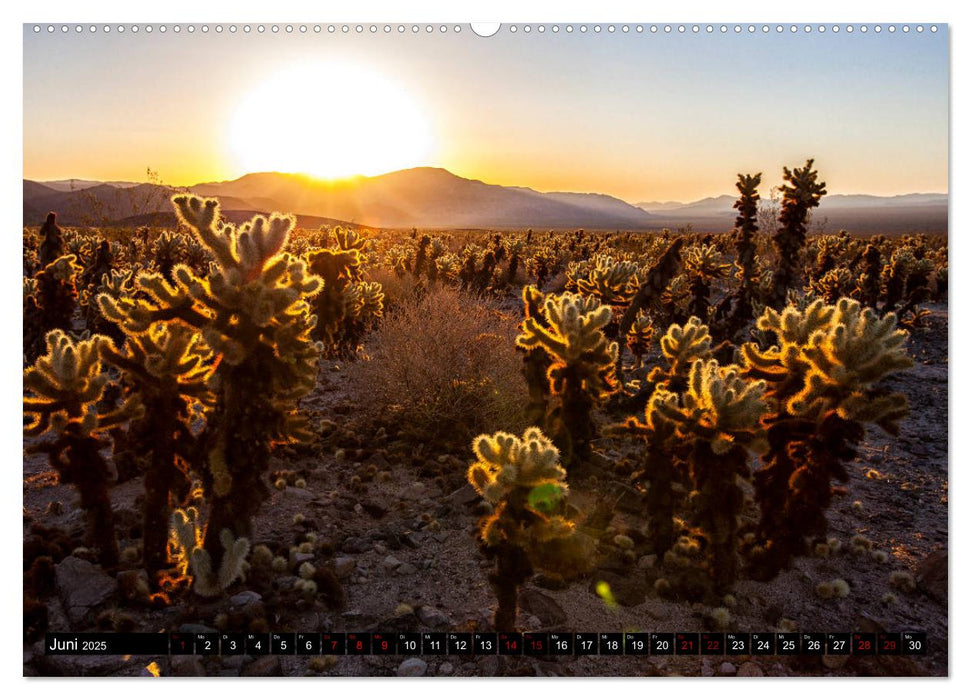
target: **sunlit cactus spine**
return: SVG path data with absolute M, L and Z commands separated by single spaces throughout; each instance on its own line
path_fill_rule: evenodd
M 225 529 L 235 538 L 251 537 L 253 516 L 270 493 L 263 480 L 273 444 L 311 438 L 304 419 L 297 411 L 297 402 L 314 388 L 321 347 L 310 338 L 315 321 L 308 301 L 321 289 L 322 279 L 308 271 L 305 261 L 280 253 L 295 223 L 292 215 L 259 216 L 239 227 L 220 221 L 218 201 L 180 194 L 173 199 L 178 217 L 211 253 L 215 261 L 206 277 L 198 277 L 181 263 L 173 269 L 175 284 L 171 286 L 160 273 L 142 273 L 138 278 L 139 291 L 146 297 L 134 297 L 117 315 L 125 317 L 126 332 L 141 333 L 158 321 L 177 321 L 197 330 L 215 355 L 211 387 L 216 398 L 202 438 L 207 454 L 207 468 L 203 473 L 204 486 L 211 505 L 204 544 L 214 570 L 220 569 L 225 549 L 220 536 Z
M 551 393 L 558 402 L 551 412 L 547 424 L 564 456 L 566 466 L 590 457 L 589 442 L 595 435 L 591 411 L 617 389 L 615 367 L 618 357 L 618 346 L 607 339 L 602 330 L 612 319 L 612 310 L 594 298 L 565 293 L 546 297 L 539 315 L 526 318 L 523 323 L 523 333 L 517 337 L 517 345 L 527 350 L 541 347 L 553 361 L 547 372 Z
M 627 334 L 626 341 L 627 347 L 635 359 L 635 368 L 643 367 L 644 357 L 647 353 L 654 336 L 655 332 L 651 318 L 647 314 L 640 312 L 631 327 Z
M 551 391 L 548 373 L 554 359 L 541 347 L 527 347 L 517 344 L 517 350 L 523 353 L 523 373 L 526 380 L 529 397 L 529 402 L 525 412 L 528 423 L 536 425 L 545 425 L 547 421 Z M 545 318 L 543 311 L 546 295 L 535 287 L 528 285 L 523 289 L 524 315 L 526 319 L 532 318 L 537 323 L 544 325 L 548 332 L 552 330 Z
M 380 285 L 373 284 L 361 289 L 356 283 L 361 279 L 362 258 L 361 253 L 367 241 L 353 230 L 337 227 L 334 232 L 337 247 L 312 251 L 306 256 L 310 270 L 323 280 L 323 288 L 313 301 L 317 319 L 316 333 L 328 353 L 339 355 L 353 350 L 362 331 L 365 320 L 360 318 L 360 313 L 363 309 L 362 300 L 367 302 L 375 317 L 380 315 L 380 303 L 374 304 L 380 292 Z M 367 300 L 362 297 L 362 291 L 367 293 Z
M 759 196 L 758 189 L 761 183 L 762 173 L 739 175 L 736 184 L 739 196 L 732 207 L 739 211 L 735 221 L 735 246 L 738 256 L 736 261 L 738 286 L 736 294 L 736 304 L 732 312 L 731 329 L 734 333 L 753 317 L 753 304 L 759 296 L 756 281 L 759 274 L 756 239 L 758 231 Z
M 749 451 L 762 452 L 765 448 L 760 422 L 767 405 L 764 400 L 765 382 L 742 379 L 736 366 L 720 367 L 716 361 L 696 360 L 692 365 L 686 390 L 680 396 L 661 388 L 656 389 L 649 408 L 676 426 L 676 439 L 680 449 L 688 451 L 689 476 L 696 495 L 693 520 L 707 537 L 709 561 L 716 592 L 727 593 L 735 583 L 737 576 L 738 525 L 744 502 L 743 492 L 737 483 L 738 478 L 746 479 L 750 476 Z
M 204 407 L 212 406 L 213 397 L 207 385 L 213 368 L 209 362 L 211 352 L 194 329 L 175 323 L 156 323 L 141 333 L 131 333 L 119 348 L 109 341 L 101 344 L 101 354 L 105 361 L 121 371 L 125 385 L 145 409 L 144 415 L 132 424 L 131 431 L 141 438 L 139 442 L 149 461 L 144 480 L 145 495 L 143 524 L 144 562 L 149 576 L 153 577 L 168 567 L 167 548 L 170 501 L 183 502 L 190 490 L 189 468 L 199 468 L 197 437 L 192 430 L 192 423 Z
M 762 514 L 756 533 L 760 542 L 751 559 L 754 573 L 769 579 L 807 549 L 807 538 L 826 538 L 826 511 L 831 501 L 831 479 L 848 480 L 845 464 L 855 458 L 857 445 L 864 439 L 866 424 L 876 424 L 889 434 L 897 434 L 899 421 L 909 413 L 906 396 L 877 387 L 885 376 L 913 365 L 904 348 L 908 333 L 897 328 L 894 314 L 879 315 L 846 297 L 835 305 L 826 305 L 820 299 L 801 311 L 791 307 L 780 313 L 768 308 L 758 322 L 759 330 L 773 332 L 778 344 L 764 351 L 754 344 L 743 345 L 744 375 L 767 382 L 766 398 L 771 408 L 765 420 L 769 448 L 765 467 L 755 474 L 756 496 Z
M 680 392 L 685 390 L 690 372 L 696 360 L 708 360 L 712 355 L 711 338 L 708 327 L 696 317 L 691 317 L 684 325 L 672 324 L 658 342 L 668 368 L 654 367 L 648 377 L 650 383 L 671 392 Z
M 826 194 L 825 183 L 818 181 L 818 173 L 813 168 L 813 159 L 809 159 L 803 168 L 783 168 L 785 182 L 781 188 L 782 198 L 779 219 L 780 227 L 772 240 L 779 256 L 773 278 L 773 287 L 769 305 L 776 309 L 782 309 L 786 304 L 788 292 L 797 284 L 800 270 L 800 261 L 805 244 L 808 221 L 812 209 L 818 207 L 821 197 Z
M 564 513 L 568 489 L 565 471 L 560 464 L 558 451 L 537 427 L 526 429 L 521 438 L 503 432 L 479 436 L 472 445 L 477 458 L 468 471 L 469 482 L 493 507 L 493 513 L 480 522 L 479 537 L 481 551 L 487 558 L 495 561 L 495 568 L 488 578 L 499 603 L 494 618 L 495 630 L 512 632 L 516 627 L 519 589 L 532 574 L 536 566 L 555 570 L 557 562 L 554 552 L 567 550 L 575 533 L 575 525 Z
M 632 417 L 622 424 L 608 427 L 608 434 L 619 436 L 625 435 L 638 437 L 644 441 L 644 448 L 640 455 L 639 468 L 631 475 L 634 482 L 646 486 L 645 506 L 648 523 L 648 539 L 655 554 L 660 557 L 672 547 L 675 537 L 675 514 L 676 498 L 673 485 L 682 479 L 680 467 L 675 456 L 679 445 L 675 444 L 676 424 L 665 416 L 658 408 L 658 404 L 671 394 L 662 390 L 656 390 L 649 399 L 642 420 Z
M 88 523 L 88 542 L 98 550 L 100 563 L 109 567 L 118 561 L 118 548 L 108 487 L 112 471 L 100 451 L 107 445 L 106 433 L 111 429 L 139 416 L 142 408 L 133 397 L 113 411 L 102 411 L 98 407 L 109 379 L 98 352 L 107 339 L 96 336 L 76 342 L 61 330 L 52 330 L 46 337 L 46 353 L 23 372 L 24 389 L 23 410 L 26 420 L 23 435 L 32 438 L 43 438 L 29 446 L 29 451 L 46 453 L 62 482 L 76 485 Z
M 576 279 L 577 291 L 583 295 L 596 297 L 602 304 L 613 306 L 628 304 L 633 296 L 635 288 L 631 285 L 638 271 L 638 263 L 631 261 L 615 260 L 608 256 L 598 256 L 587 269 L 585 275 Z
M 689 247 L 683 251 L 683 264 L 689 283 L 691 299 L 689 306 L 689 313 L 706 319 L 710 316 L 709 297 L 711 293 L 711 283 L 728 276 L 731 266 L 727 263 L 723 262 L 721 254 L 714 245 L 701 245 Z
M 855 287 L 852 274 L 847 267 L 837 267 L 827 271 L 820 278 L 812 280 L 806 291 L 828 304 L 834 304 L 841 298 L 850 294 Z
M 36 298 L 42 317 L 42 322 L 45 332 L 57 328 L 70 331 L 79 295 L 76 284 L 77 278 L 81 270 L 74 255 L 66 255 L 58 258 L 38 272 L 36 276 Z

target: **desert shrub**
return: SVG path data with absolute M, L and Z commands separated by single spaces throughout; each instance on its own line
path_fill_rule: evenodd
M 415 297 L 416 293 L 417 281 L 411 273 L 405 272 L 398 274 L 390 267 L 384 265 L 368 269 L 367 278 L 371 281 L 380 284 L 384 295 L 384 310 L 386 314 L 392 311 L 403 303 Z
M 467 439 L 479 433 L 505 427 L 517 430 L 523 423 L 522 408 L 526 403 L 526 388 L 521 373 L 521 361 L 515 350 L 516 320 L 500 312 L 489 302 L 450 288 L 435 287 L 420 297 L 403 299 L 365 342 L 366 359 L 351 368 L 351 386 L 362 406 L 369 406 L 378 417 L 399 420 L 405 426 L 423 433 Z

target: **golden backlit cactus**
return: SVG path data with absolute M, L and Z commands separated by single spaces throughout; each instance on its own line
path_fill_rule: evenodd
M 100 336 L 75 341 L 61 330 L 52 330 L 46 337 L 47 351 L 23 374 L 24 396 L 25 436 L 43 439 L 30 445 L 29 451 L 46 453 L 62 482 L 75 484 L 88 519 L 89 542 L 98 549 L 101 562 L 108 566 L 119 559 L 108 487 L 111 471 L 100 451 L 108 444 L 104 436 L 110 430 L 140 415 L 142 409 L 136 399 L 130 398 L 116 409 L 107 412 L 98 407 L 110 378 L 101 361 L 100 348 L 108 340 Z
M 583 276 L 576 279 L 577 292 L 587 296 L 594 296 L 603 304 L 611 306 L 622 305 L 629 303 L 636 289 L 636 276 L 640 267 L 635 261 L 616 260 L 609 256 L 597 256 L 588 267 Z
M 813 294 L 828 304 L 835 304 L 838 299 L 851 293 L 856 285 L 853 276 L 849 269 L 845 267 L 839 267 L 828 270 L 820 278 L 812 280 L 806 291 L 810 294 Z
M 335 247 L 315 250 L 307 254 L 309 269 L 323 280 L 323 287 L 314 300 L 314 309 L 317 315 L 316 335 L 323 342 L 325 351 L 331 354 L 342 355 L 354 352 L 361 337 L 374 319 L 379 318 L 383 311 L 383 292 L 379 283 L 361 281 L 363 260 L 362 254 L 367 241 L 354 230 L 337 227 L 334 231 Z
M 731 265 L 723 261 L 722 256 L 716 246 L 703 244 L 685 248 L 682 254 L 684 268 L 689 284 L 691 299 L 689 306 L 689 313 L 705 318 L 709 318 L 709 298 L 713 281 L 727 277 L 731 269 Z
M 539 428 L 533 427 L 526 430 L 521 438 L 502 432 L 491 435 L 480 435 L 472 444 L 477 459 L 468 470 L 469 483 L 494 507 L 493 513 L 482 520 L 479 535 L 481 548 L 486 558 L 495 560 L 495 569 L 490 576 L 490 582 L 497 597 L 498 605 L 494 620 L 495 628 L 500 631 L 515 630 L 517 611 L 518 588 L 532 575 L 534 566 L 555 567 L 557 562 L 549 555 L 558 547 L 570 547 L 576 526 L 564 513 L 568 489 L 565 471 L 560 464 L 558 450 Z
M 643 360 L 644 356 L 647 352 L 654 337 L 655 331 L 651 318 L 643 312 L 639 312 L 627 333 L 626 342 L 628 348 L 635 359 L 635 368 L 639 368 L 643 366 Z
M 295 220 L 289 215 L 258 216 L 237 228 L 220 220 L 218 201 L 184 194 L 172 197 L 178 217 L 215 258 L 205 278 L 180 263 L 173 268 L 174 284 L 169 284 L 160 273 L 141 273 L 136 280 L 141 295 L 116 301 L 104 295 L 100 299 L 105 315 L 135 336 L 157 322 L 177 322 L 196 330 L 214 355 L 211 388 L 215 398 L 202 439 L 206 450 L 208 468 L 202 474 L 211 507 L 204 545 L 218 571 L 225 550 L 219 534 L 227 528 L 235 539 L 252 535 L 252 518 L 269 492 L 261 476 L 268 469 L 271 447 L 277 443 L 311 439 L 305 420 L 297 411 L 297 402 L 314 388 L 321 347 L 309 337 L 316 319 L 310 313 L 309 299 L 321 289 L 322 280 L 308 270 L 305 262 L 282 252 Z
M 212 374 L 211 351 L 195 329 L 175 323 L 155 323 L 142 333 L 129 335 L 119 348 L 109 341 L 101 346 L 103 360 L 121 370 L 125 386 L 145 408 L 144 416 L 133 422 L 129 433 L 132 444 L 148 461 L 144 482 L 145 496 L 143 515 L 143 553 L 146 570 L 151 578 L 167 567 L 167 527 L 170 517 L 170 499 L 185 500 L 190 488 L 189 468 L 197 468 L 197 436 L 192 430 L 193 419 L 198 417 L 200 409 L 211 407 L 215 399 L 208 384 Z
M 757 530 L 761 541 L 752 565 L 761 576 L 771 577 L 807 548 L 806 538 L 823 538 L 827 534 L 825 512 L 831 500 L 830 479 L 848 480 L 845 464 L 854 458 L 870 422 L 895 435 L 900 421 L 909 412 L 905 396 L 880 389 L 876 384 L 888 375 L 913 365 L 904 348 L 908 333 L 896 328 L 896 317 L 890 313 L 882 317 L 853 299 L 843 298 L 835 305 L 825 305 L 820 299 L 801 311 L 789 306 L 781 314 L 767 308 L 757 327 L 775 334 L 778 344 L 765 351 L 750 343 L 742 347 L 746 376 L 766 380 L 772 413 L 765 418 L 770 449 L 767 466 L 756 474 L 756 496 L 763 514 Z
M 181 575 L 191 575 L 195 592 L 204 597 L 213 597 L 223 594 L 232 583 L 244 577 L 245 572 L 246 558 L 250 550 L 249 540 L 245 538 L 236 539 L 227 528 L 220 533 L 220 542 L 225 553 L 218 570 L 214 570 L 211 557 L 203 546 L 203 533 L 197 508 L 189 507 L 184 510 L 180 509 L 173 511 L 169 522 L 170 532 L 163 531 L 170 537 Z
M 39 314 L 40 335 L 39 342 L 35 343 L 35 350 L 43 353 L 43 339 L 49 331 L 55 329 L 72 330 L 72 323 L 79 295 L 76 283 L 81 267 L 77 264 L 75 255 L 70 254 L 61 256 L 38 271 L 35 277 L 36 283 L 33 294 Z M 37 355 L 27 357 L 32 361 Z
M 632 417 L 622 424 L 608 427 L 608 434 L 620 436 L 627 435 L 639 438 L 644 441 L 644 448 L 640 455 L 640 466 L 631 476 L 633 481 L 646 489 L 645 505 L 648 524 L 648 539 L 652 546 L 653 552 L 659 556 L 670 549 L 674 541 L 674 522 L 676 501 L 673 484 L 682 480 L 681 468 L 676 456 L 679 446 L 676 442 L 677 424 L 661 409 L 661 405 L 672 398 L 676 401 L 677 395 L 656 387 L 646 406 L 643 420 Z
M 803 168 L 783 168 L 784 183 L 781 189 L 782 198 L 779 218 L 780 228 L 772 239 L 778 254 L 778 259 L 773 276 L 771 295 L 767 302 L 769 306 L 781 310 L 786 304 L 789 290 L 796 285 L 801 267 L 800 260 L 805 245 L 807 229 L 811 210 L 819 206 L 820 198 L 826 194 L 825 183 L 818 181 L 818 172 L 813 169 L 814 159 L 808 159 Z
M 540 313 L 528 316 L 523 322 L 523 333 L 517 337 L 517 345 L 526 350 L 542 348 L 552 360 L 547 372 L 551 393 L 560 401 L 550 414 L 547 425 L 565 455 L 564 464 L 589 456 L 589 442 L 594 433 L 591 417 L 591 410 L 617 389 L 615 366 L 618 356 L 618 344 L 609 341 L 602 330 L 612 319 L 612 309 L 608 306 L 602 306 L 596 298 L 566 293 L 546 296 Z
M 738 478 L 750 478 L 749 451 L 762 452 L 768 449 L 762 434 L 761 420 L 767 406 L 764 399 L 765 382 L 744 379 L 736 366 L 721 367 L 715 360 L 696 360 L 691 367 L 687 388 L 680 396 L 658 387 L 649 403 L 648 416 L 656 423 L 653 413 L 675 425 L 675 442 L 686 458 L 689 469 L 688 477 L 695 492 L 693 521 L 706 536 L 709 543 L 708 556 L 716 591 L 722 593 L 729 591 L 736 580 L 738 526 L 743 504 L 743 493 L 737 482 Z
M 758 232 L 758 216 L 760 196 L 757 191 L 761 183 L 762 173 L 739 175 L 736 186 L 740 196 L 732 206 L 739 211 L 735 221 L 736 238 L 735 245 L 738 255 L 736 276 L 739 282 L 736 305 L 733 316 L 733 324 L 736 328 L 750 319 L 757 291 L 753 282 L 759 274 L 757 258 L 757 248 L 755 238 Z
M 660 340 L 661 351 L 668 365 L 667 371 L 657 367 L 652 370 L 649 380 L 655 384 L 663 384 L 666 389 L 673 391 L 680 391 L 694 362 L 699 359 L 708 359 L 711 355 L 711 338 L 708 327 L 696 317 L 691 317 L 684 325 L 672 324 Z

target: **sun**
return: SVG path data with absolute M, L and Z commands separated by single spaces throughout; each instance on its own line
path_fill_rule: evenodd
M 425 164 L 431 144 L 431 132 L 427 120 L 416 102 L 404 87 L 376 72 L 358 65 L 332 62 L 299 65 L 277 73 L 260 85 L 241 102 L 232 118 L 229 130 L 230 146 L 237 162 L 244 172 L 273 171 L 303 173 L 319 178 L 334 179 L 360 175 L 370 176 Z

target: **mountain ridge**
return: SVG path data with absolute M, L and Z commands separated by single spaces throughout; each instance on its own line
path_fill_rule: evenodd
M 303 221 L 334 221 L 375 228 L 501 229 L 517 228 L 626 230 L 641 231 L 690 226 L 696 231 L 731 231 L 735 215 L 733 195 L 720 195 L 686 203 L 671 201 L 631 204 L 608 194 L 590 192 L 541 192 L 528 187 L 499 185 L 459 176 L 439 167 L 418 167 L 371 177 L 360 176 L 334 181 L 317 179 L 302 173 L 250 172 L 232 180 L 205 182 L 182 189 L 147 183 L 102 183 L 86 180 L 35 181 L 23 179 L 24 225 L 39 225 L 48 211 L 56 211 L 65 225 L 130 225 L 137 221 L 170 221 L 172 193 L 187 192 L 219 198 L 223 212 L 235 212 L 233 220 L 244 213 L 292 212 Z M 818 227 L 833 230 L 845 228 L 863 233 L 924 231 L 935 233 L 947 231 L 947 195 L 939 193 L 911 193 L 899 195 L 827 195 L 814 213 Z M 66 182 L 83 183 L 86 187 L 63 190 Z

